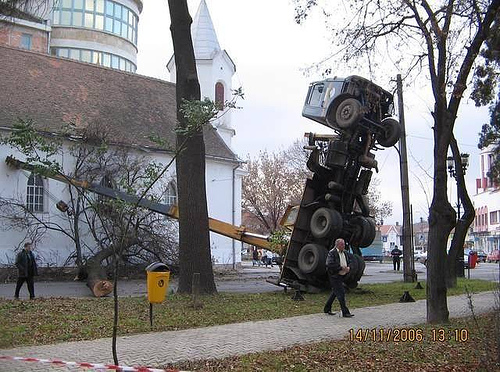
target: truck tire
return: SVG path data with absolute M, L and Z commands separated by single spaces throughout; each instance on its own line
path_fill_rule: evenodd
M 356 274 L 354 278 L 356 282 L 359 282 L 364 272 L 364 270 L 366 266 L 364 259 L 360 256 L 358 255 L 354 255 L 355 260 L 359 261 L 358 262 L 358 269 Z
M 352 289 L 357 287 L 358 283 L 362 276 L 364 272 L 365 267 L 365 263 L 362 257 L 356 254 L 348 253 L 350 258 L 350 262 L 349 267 L 350 267 L 350 271 L 345 278 L 344 282 L 347 287 Z
M 401 134 L 401 127 L 398 121 L 392 118 L 387 118 L 381 121 L 383 131 L 377 136 L 377 140 L 380 145 L 387 148 L 395 145 L 399 141 Z
M 353 98 L 347 98 L 340 101 L 335 111 L 335 121 L 339 128 L 343 129 L 347 129 L 357 124 L 360 120 L 362 116 L 361 109 L 361 103 L 357 99 Z
M 321 274 L 326 273 L 326 260 L 327 252 L 326 248 L 318 244 L 310 243 L 303 246 L 299 253 L 298 258 L 298 265 L 300 270 L 305 274 Z
M 311 218 L 310 225 L 311 232 L 315 238 L 321 239 L 322 238 L 332 238 L 337 237 L 342 229 L 343 225 L 343 220 L 341 215 L 338 211 L 323 207 L 316 210 L 313 214 Z
M 376 233 L 376 229 L 374 220 L 370 217 L 356 216 L 349 222 L 357 228 L 353 238 L 350 242 L 353 245 L 358 246 L 364 248 L 370 246 L 374 239 Z

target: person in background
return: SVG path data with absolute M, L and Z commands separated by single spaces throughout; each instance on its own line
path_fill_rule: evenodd
M 344 250 L 345 248 L 345 241 L 340 238 L 335 241 L 335 247 L 329 251 L 326 261 L 327 270 L 332 290 L 330 295 L 324 307 L 324 313 L 331 315 L 336 314 L 331 311 L 333 301 L 338 298 L 342 312 L 342 316 L 348 318 L 353 317 L 346 305 L 345 298 L 345 291 L 343 282 L 346 274 L 350 271 L 349 263 L 349 255 L 345 254 Z
M 19 293 L 22 286 L 25 281 L 26 281 L 28 289 L 30 295 L 30 299 L 35 299 L 34 284 L 34 276 L 38 275 L 36 262 L 35 257 L 32 251 L 32 245 L 29 241 L 24 244 L 24 248 L 16 257 L 15 264 L 18 270 L 18 278 L 15 291 L 15 299 L 19 299 Z
M 259 265 L 259 255 L 258 251 L 256 247 L 253 247 L 252 254 L 252 265 L 254 266 Z
M 393 259 L 393 265 L 394 271 L 399 271 L 400 269 L 400 259 L 403 252 L 397 247 L 399 246 L 395 246 L 395 248 L 391 251 L 391 255 Z

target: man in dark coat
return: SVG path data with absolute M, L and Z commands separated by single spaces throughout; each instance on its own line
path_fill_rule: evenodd
M 344 251 L 345 247 L 345 243 L 343 239 L 340 238 L 335 241 L 335 247 L 329 251 L 326 262 L 327 270 L 332 290 L 330 295 L 324 307 L 324 313 L 331 315 L 335 315 L 331 310 L 334 299 L 338 297 L 343 317 L 353 317 L 346 305 L 345 298 L 345 291 L 343 282 L 345 276 L 350 270 L 349 264 L 350 260 L 349 256 Z
M 26 281 L 28 289 L 30 295 L 30 299 L 35 299 L 34 286 L 34 276 L 38 275 L 36 262 L 35 257 L 32 251 L 31 252 L 32 245 L 29 241 L 24 244 L 24 249 L 20 252 L 18 254 L 16 258 L 15 264 L 18 269 L 19 274 L 15 291 L 15 299 L 18 299 L 20 290 L 24 282 Z
M 399 246 L 395 246 L 395 247 L 391 252 L 391 253 L 393 260 L 393 265 L 394 271 L 399 271 L 400 269 L 400 256 L 401 256 L 403 252 L 397 247 Z

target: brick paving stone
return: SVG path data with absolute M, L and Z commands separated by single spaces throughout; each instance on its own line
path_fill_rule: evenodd
M 353 309 L 355 317 L 346 319 L 336 316 L 330 316 L 322 313 L 281 319 L 248 322 L 176 331 L 150 333 L 119 337 L 117 341 L 117 351 L 121 365 L 159 367 L 168 363 L 174 363 L 186 360 L 217 358 L 269 350 L 278 350 L 294 345 L 335 339 L 339 340 L 347 337 L 350 328 L 393 328 L 425 323 L 426 319 L 426 300 L 422 300 L 411 303 L 400 303 Z M 112 364 L 111 345 L 111 337 L 91 341 L 69 342 L 51 345 L 23 347 L 0 350 L 0 355 L 31 357 L 47 359 L 59 359 L 68 361 Z M 61 367 L 25 362 L 8 362 L 0 361 L 0 371 L 61 371 Z M 471 316 L 471 312 L 466 295 L 448 297 L 448 307 L 451 318 Z M 495 292 L 485 292 L 472 295 L 475 314 L 490 312 L 495 308 Z

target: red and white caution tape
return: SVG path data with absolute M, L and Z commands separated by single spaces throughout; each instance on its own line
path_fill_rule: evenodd
M 87 368 L 97 370 L 113 370 L 123 372 L 181 372 L 174 369 L 157 369 L 146 367 L 135 367 L 116 365 L 104 364 L 81 362 L 73 362 L 58 360 L 53 360 L 33 358 L 24 357 L 4 356 L 0 356 L 0 360 L 11 360 L 28 362 L 32 362 L 52 364 L 62 366 Z

